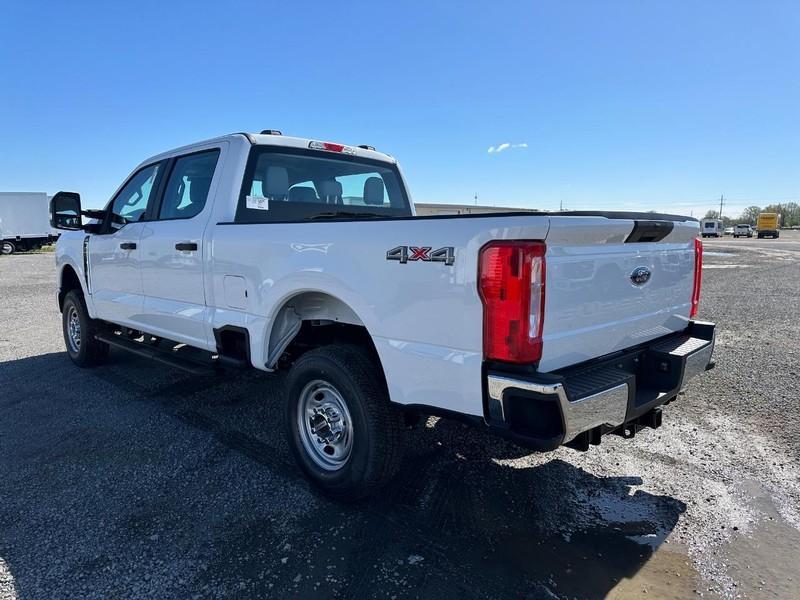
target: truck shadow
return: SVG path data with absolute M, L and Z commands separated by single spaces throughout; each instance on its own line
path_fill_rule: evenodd
M 0 401 L 6 425 L 0 425 L 8 449 L 0 460 L 0 479 L 30 484 L 19 496 L 35 499 L 26 507 L 14 500 L 0 510 L 0 557 L 6 561 L 22 593 L 31 581 L 48 584 L 41 565 L 66 564 L 66 572 L 50 571 L 52 590 L 68 595 L 78 573 L 85 578 L 121 577 L 116 584 L 127 590 L 123 573 L 133 573 L 140 587 L 144 568 L 129 546 L 161 556 L 167 564 L 177 555 L 188 587 L 168 591 L 154 574 L 151 585 L 165 596 L 218 595 L 328 597 L 460 597 L 590 598 L 607 596 L 619 583 L 635 576 L 650 562 L 687 507 L 681 500 L 636 489 L 642 478 L 599 476 L 571 463 L 567 452 L 525 458 L 526 452 L 453 422 L 433 421 L 409 433 L 407 456 L 394 481 L 376 497 L 352 506 L 332 502 L 312 489 L 296 469 L 283 441 L 283 431 L 274 414 L 281 403 L 283 380 L 250 373 L 215 379 L 193 378 L 134 357 L 115 355 L 107 366 L 87 371 L 75 369 L 62 352 L 0 363 L 6 394 Z M 92 535 L 93 504 L 105 470 L 126 472 L 124 486 L 136 491 L 136 504 L 106 502 L 105 520 L 114 523 L 100 544 L 109 558 L 80 559 L 82 553 L 25 535 L 27 522 L 34 523 L 53 506 L 67 501 L 74 507 L 66 539 L 80 546 L 100 543 Z M 190 448 L 200 437 L 211 450 L 198 478 L 196 460 L 175 458 L 173 447 L 183 437 Z M 163 446 L 155 445 L 149 431 L 124 423 L 144 415 L 152 426 L 154 413 L 171 428 Z M 19 466 L 55 473 L 48 485 L 15 474 Z M 127 470 L 140 445 L 146 449 L 149 470 Z M 56 523 L 46 537 L 57 541 L 67 523 Z M 296 499 L 287 506 L 272 499 L 278 492 Z M 262 494 L 254 500 L 248 496 L 251 486 Z M 60 464 L 70 479 L 62 486 Z M 165 477 L 153 475 L 163 461 Z M 105 571 L 94 568 L 100 559 Z
M 455 422 L 440 421 L 418 433 L 398 479 L 372 506 L 381 512 L 402 511 L 414 516 L 406 520 L 423 532 L 436 532 L 430 540 L 442 549 L 442 554 L 456 558 L 463 565 L 475 565 L 479 572 L 466 576 L 470 589 L 481 589 L 489 595 L 521 597 L 534 590 L 534 597 L 604 597 L 622 581 L 633 577 L 649 562 L 687 508 L 680 500 L 635 489 L 644 483 L 640 477 L 605 477 L 596 475 L 569 462 L 570 451 L 519 459 L 528 453 L 508 443 L 472 432 Z

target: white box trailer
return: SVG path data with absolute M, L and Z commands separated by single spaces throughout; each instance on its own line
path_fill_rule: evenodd
M 58 236 L 52 231 L 49 220 L 49 202 L 50 198 L 45 192 L 0 192 L 0 254 L 11 254 L 17 251 L 37 249 L 56 240 Z

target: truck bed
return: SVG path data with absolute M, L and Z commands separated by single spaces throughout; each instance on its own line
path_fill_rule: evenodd
M 432 392 L 441 407 L 482 415 L 482 306 L 477 283 L 479 250 L 491 240 L 545 240 L 547 268 L 543 355 L 536 369 L 544 373 L 602 356 L 687 328 L 694 273 L 694 240 L 699 232 L 697 220 L 671 215 L 616 213 L 520 213 L 257 224 L 218 223 L 210 234 L 209 263 L 211 322 L 221 325 L 234 319 L 251 330 L 265 329 L 280 308 L 299 294 L 318 294 L 335 298 L 349 307 L 371 335 L 384 367 L 393 401 L 405 404 L 430 404 Z M 405 262 L 387 260 L 387 252 L 398 247 L 453 248 L 454 264 L 421 260 Z M 639 266 L 651 270 L 652 279 L 641 287 L 631 284 L 630 273 Z M 270 341 L 252 346 L 255 361 L 267 364 Z M 247 283 L 238 300 L 231 299 L 232 276 Z

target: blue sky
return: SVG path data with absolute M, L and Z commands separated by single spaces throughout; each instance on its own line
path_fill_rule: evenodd
M 470 202 L 477 191 L 480 203 L 541 208 L 654 210 L 697 214 L 717 205 L 720 193 L 731 199 L 725 212 L 737 213 L 743 206 L 800 199 L 800 4 L 796 2 L 350 2 L 47 2 L 4 0 L 0 25 L 0 191 L 80 191 L 87 205 L 100 206 L 141 159 L 172 147 L 228 132 L 277 128 L 288 134 L 355 144 L 368 143 L 399 158 L 416 202 Z

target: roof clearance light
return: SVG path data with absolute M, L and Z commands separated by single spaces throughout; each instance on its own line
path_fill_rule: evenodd
M 267 130 L 263 130 L 259 133 L 262 135 L 275 135 L 280 136 L 282 135 L 281 131 L 277 130 L 265 129 Z
M 309 144 L 309 149 L 318 150 L 322 150 L 332 152 L 337 152 L 346 154 L 355 155 L 355 149 L 351 147 L 340 144 L 327 142 L 311 141 Z

